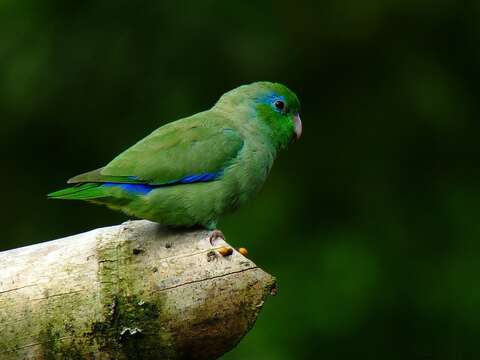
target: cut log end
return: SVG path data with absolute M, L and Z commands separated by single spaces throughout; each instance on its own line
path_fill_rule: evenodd
M 0 341 L 0 359 L 54 359 L 58 358 L 87 359 L 215 359 L 234 347 L 251 328 L 268 295 L 276 291 L 275 279 L 223 241 L 214 247 L 209 243 L 207 231 L 172 230 L 144 220 L 128 222 L 118 226 L 104 228 L 62 239 L 0 253 L 0 325 L 3 331 Z M 223 248 L 231 249 L 226 257 Z

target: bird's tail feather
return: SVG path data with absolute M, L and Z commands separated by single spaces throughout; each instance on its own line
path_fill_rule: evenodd
M 80 200 L 86 200 L 100 198 L 109 196 L 105 188 L 102 183 L 83 183 L 78 185 L 57 191 L 47 194 L 48 198 L 57 199 Z

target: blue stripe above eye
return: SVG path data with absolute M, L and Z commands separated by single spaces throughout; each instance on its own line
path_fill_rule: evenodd
M 271 104 L 278 100 L 285 102 L 285 100 L 284 96 L 278 95 L 274 93 L 272 93 L 259 99 L 259 102 L 266 104 Z
M 156 188 L 161 187 L 169 186 L 179 184 L 190 184 L 200 182 L 206 182 L 213 181 L 220 177 L 223 172 L 222 171 L 214 173 L 204 173 L 192 175 L 185 176 L 177 180 L 175 180 L 165 184 L 157 185 L 141 184 L 123 183 L 107 182 L 102 185 L 108 187 L 117 187 L 122 189 L 128 192 L 132 193 L 145 195 Z M 132 179 L 135 177 L 131 177 Z

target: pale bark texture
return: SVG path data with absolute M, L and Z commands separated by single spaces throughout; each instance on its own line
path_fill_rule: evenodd
M 234 347 L 253 325 L 266 297 L 275 291 L 275 280 L 236 250 L 229 256 L 222 256 L 218 251 L 219 246 L 230 246 L 222 241 L 211 245 L 206 230 L 172 230 L 148 221 L 131 221 L 118 226 L 98 229 L 82 234 L 0 253 L 0 359 L 107 359 L 215 359 Z

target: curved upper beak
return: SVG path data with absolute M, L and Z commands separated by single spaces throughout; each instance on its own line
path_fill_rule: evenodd
M 301 137 L 302 131 L 302 123 L 299 115 L 298 113 L 294 115 L 294 133 L 295 131 L 296 140 L 297 140 Z

